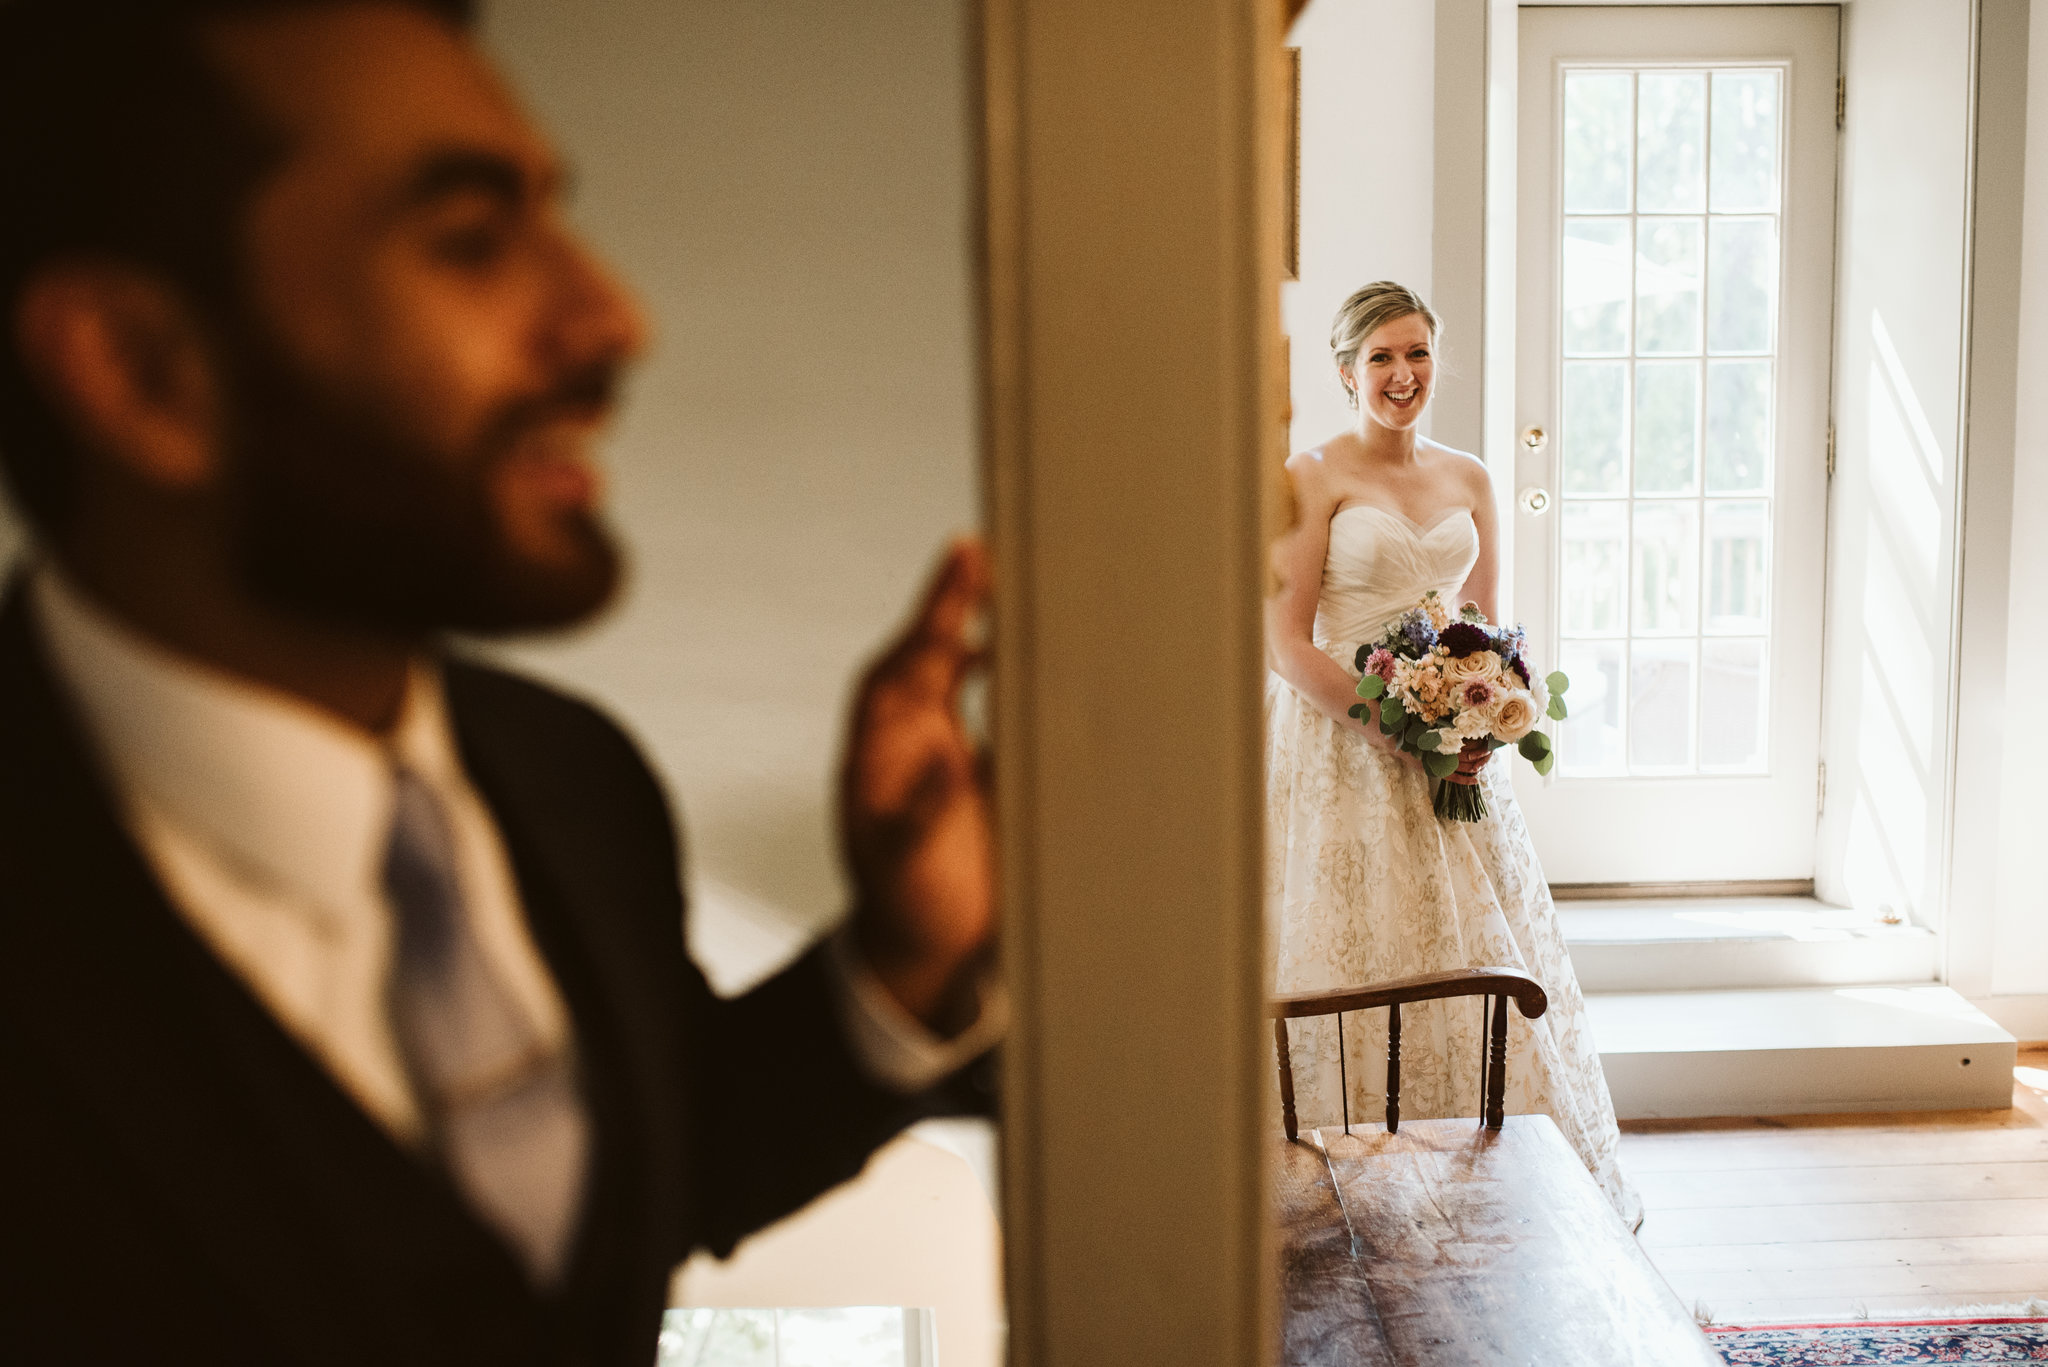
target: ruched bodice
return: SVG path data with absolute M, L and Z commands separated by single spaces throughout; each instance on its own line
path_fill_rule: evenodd
M 1471 514 L 1462 507 L 1442 514 L 1426 527 L 1374 504 L 1353 503 L 1340 507 L 1330 520 L 1328 548 L 1314 631 L 1315 642 L 1321 648 L 1348 656 L 1362 642 L 1376 637 L 1390 621 L 1416 604 L 1429 590 L 1437 590 L 1452 607 L 1479 554 L 1478 532 Z

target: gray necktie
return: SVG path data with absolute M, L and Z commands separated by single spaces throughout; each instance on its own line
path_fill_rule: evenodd
M 561 1275 L 582 1201 L 589 1146 L 588 1123 L 565 1048 L 548 1044 L 495 975 L 464 913 L 449 822 L 439 800 L 418 775 L 400 766 L 394 770 L 396 802 L 382 877 L 396 921 L 396 945 L 388 999 L 393 1027 L 427 1126 L 430 1146 L 474 1209 L 510 1242 L 536 1283 L 550 1285 Z

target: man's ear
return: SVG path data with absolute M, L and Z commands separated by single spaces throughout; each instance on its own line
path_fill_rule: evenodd
M 138 269 L 117 263 L 82 261 L 45 266 L 27 282 L 17 307 L 15 341 L 23 360 L 60 416 L 93 454 L 118 466 L 131 477 L 170 491 L 198 489 L 216 477 L 220 462 L 220 382 L 207 336 L 194 312 L 172 286 Z

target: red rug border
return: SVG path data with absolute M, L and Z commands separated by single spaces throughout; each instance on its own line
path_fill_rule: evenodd
M 1703 1331 L 1710 1334 L 1760 1332 L 1777 1330 L 1902 1327 L 1934 1327 L 1982 1324 L 2031 1324 L 2048 1323 L 2048 1316 L 1966 1316 L 1957 1318 L 1893 1320 L 1868 1319 L 1839 1322 L 1793 1323 L 1766 1323 L 1750 1325 L 1721 1325 L 1703 1326 Z

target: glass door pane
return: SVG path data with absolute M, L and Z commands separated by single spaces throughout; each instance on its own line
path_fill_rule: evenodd
M 1562 253 L 1555 357 L 1562 378 L 1555 606 L 1560 662 L 1573 677 L 1574 720 L 1560 730 L 1558 773 L 1564 778 L 1760 773 L 1767 767 L 1773 444 L 1784 129 L 1782 68 L 1732 65 L 1698 69 L 1567 67 L 1562 76 L 1562 181 L 1556 222 Z

